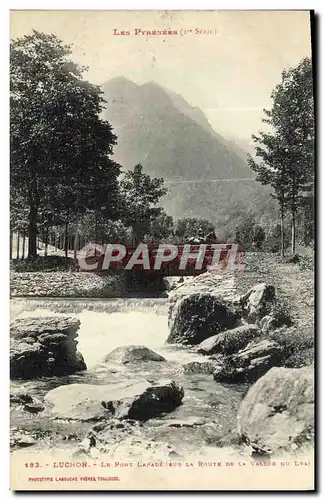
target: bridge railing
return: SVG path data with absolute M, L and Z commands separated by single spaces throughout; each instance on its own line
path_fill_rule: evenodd
M 188 244 L 176 245 L 178 251 L 176 256 L 170 260 L 159 262 L 156 269 L 156 259 L 160 251 L 159 246 L 153 245 L 147 245 L 148 251 L 148 260 L 146 257 L 146 265 L 137 262 L 128 269 L 131 260 L 138 247 L 128 247 L 124 256 L 117 260 L 110 260 L 108 268 L 105 260 L 106 254 L 106 245 L 103 245 L 99 251 L 96 249 L 88 252 L 86 259 L 87 264 L 93 265 L 90 272 L 101 273 L 116 271 L 116 272 L 127 271 L 149 274 L 162 274 L 168 276 L 194 276 L 205 272 L 211 266 L 217 266 L 218 270 L 226 269 L 231 258 L 231 264 L 242 264 L 244 259 L 244 254 L 243 249 L 233 244 L 203 244 L 203 258 L 201 258 L 202 244 L 190 244 L 190 252 L 188 252 Z M 118 249 L 111 251 L 112 258 L 118 258 Z M 171 255 L 171 250 L 166 247 L 163 251 L 165 256 Z M 141 254 L 137 254 L 138 261 L 142 259 Z M 196 263 L 200 255 L 200 263 Z M 81 271 L 90 269 L 83 269 L 79 266 Z M 236 252 L 233 256 L 233 248 Z M 215 257 L 215 250 L 217 253 Z

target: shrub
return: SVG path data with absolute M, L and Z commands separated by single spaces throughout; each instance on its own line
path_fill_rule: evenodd
M 19 272 L 33 272 L 42 271 L 46 272 L 59 271 L 65 271 L 74 270 L 76 266 L 73 259 L 55 255 L 53 256 L 46 256 L 48 257 L 39 256 L 35 259 L 16 260 L 12 260 L 10 266 L 12 271 Z

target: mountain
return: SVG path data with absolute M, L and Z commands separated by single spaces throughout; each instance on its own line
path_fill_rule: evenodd
M 104 97 L 107 102 L 105 117 L 111 123 L 118 138 L 118 143 L 114 151 L 115 160 L 121 164 L 126 170 L 138 163 L 142 164 L 146 172 L 153 176 L 164 177 L 169 191 L 163 203 L 166 209 L 171 215 L 179 217 L 184 216 L 207 217 L 215 222 L 219 215 L 235 197 L 235 193 L 239 190 L 238 200 L 247 192 L 246 198 L 250 198 L 251 192 L 256 186 L 253 173 L 248 166 L 245 157 L 245 152 L 233 141 L 225 139 L 212 128 L 202 110 L 189 104 L 181 95 L 169 90 L 154 82 L 139 85 L 123 77 L 118 77 L 108 81 L 103 85 Z M 237 182 L 233 179 L 252 179 L 249 181 Z
M 105 116 L 112 124 L 119 139 L 118 145 L 115 149 L 115 158 L 127 169 L 138 163 L 142 163 L 144 167 L 149 173 L 161 176 L 168 180 L 176 179 L 184 180 L 201 178 L 205 180 L 219 178 L 252 177 L 251 171 L 236 150 L 236 145 L 226 140 L 214 131 L 202 111 L 198 108 L 192 107 L 179 95 L 153 82 L 138 85 L 122 76 L 106 82 L 103 87 L 105 97 L 107 104 Z

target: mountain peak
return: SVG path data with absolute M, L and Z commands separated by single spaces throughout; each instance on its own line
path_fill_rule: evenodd
M 152 80 L 151 81 L 145 82 L 145 83 L 141 85 L 141 87 L 148 86 L 150 86 L 157 87 L 165 91 L 166 90 L 163 86 L 156 82 Z
M 103 85 L 103 89 L 108 92 L 112 91 L 113 92 L 119 89 L 124 93 L 129 92 L 136 89 L 140 87 L 140 86 L 131 80 L 123 76 L 118 76 L 106 81 Z

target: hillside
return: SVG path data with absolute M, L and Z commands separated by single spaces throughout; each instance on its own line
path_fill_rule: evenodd
M 239 176 L 252 177 L 251 171 L 236 151 L 236 147 L 215 132 L 201 110 L 190 106 L 180 95 L 170 91 L 153 82 L 138 85 L 124 78 L 120 77 L 111 80 L 104 84 L 103 89 L 107 101 L 106 118 L 110 120 L 116 132 L 119 139 L 115 152 L 116 159 L 128 169 L 139 161 L 152 174 L 163 176 L 166 180 L 177 179 L 197 179 L 197 174 L 204 179 L 223 178 Z
M 139 85 L 123 77 L 117 77 L 103 84 L 104 96 L 107 101 L 105 116 L 112 124 L 118 139 L 118 144 L 115 148 L 115 159 L 127 169 L 131 168 L 139 162 L 150 175 L 162 177 L 167 181 L 169 192 L 163 203 L 167 211 L 175 217 L 186 216 L 207 217 L 215 223 L 224 217 L 230 206 L 239 204 L 238 210 L 246 210 L 245 199 L 250 205 L 252 192 L 261 188 L 253 179 L 254 175 L 246 163 L 243 150 L 234 142 L 226 139 L 213 130 L 202 110 L 187 103 L 182 96 L 161 86 L 153 81 Z M 251 181 L 231 182 L 232 179 L 251 179 Z M 207 182 L 216 179 L 224 180 L 219 182 Z

